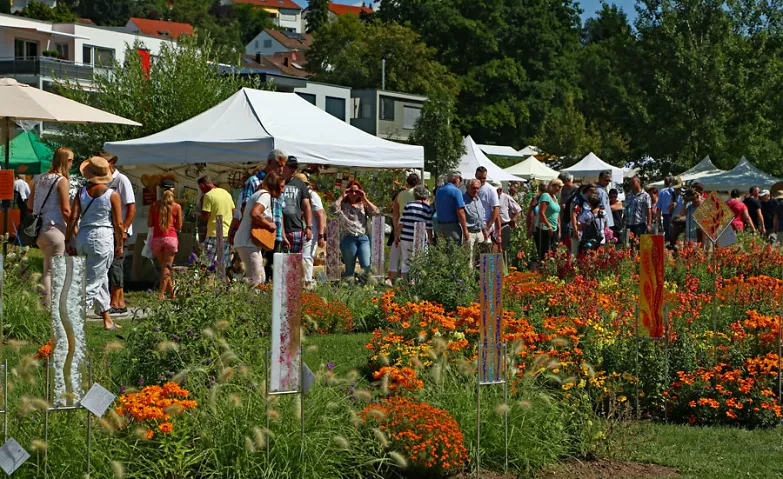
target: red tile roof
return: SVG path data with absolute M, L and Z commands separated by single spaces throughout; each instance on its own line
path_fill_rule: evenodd
M 185 23 L 172 22 L 157 20 L 152 20 L 140 18 L 129 18 L 139 30 L 139 32 L 144 34 L 164 38 L 170 38 L 176 40 L 182 35 L 193 36 L 193 29 L 192 25 Z
M 329 5 L 329 11 L 333 13 L 338 16 L 348 14 L 359 16 L 362 12 L 367 13 L 373 13 L 373 9 L 368 7 L 347 5 L 330 2 Z
M 285 75 L 306 78 L 310 74 L 305 70 L 306 58 L 302 52 L 279 52 L 271 56 L 257 58 L 253 56 L 243 56 L 242 61 L 244 66 L 252 68 L 263 68 L 267 69 L 278 70 Z
M 282 45 L 291 50 L 306 50 L 312 43 L 313 39 L 312 35 L 304 33 L 305 34 L 300 34 L 288 32 L 284 32 L 276 29 L 266 28 L 264 31 Z
M 237 3 L 250 4 L 266 8 L 288 9 L 301 10 L 301 7 L 291 0 L 233 0 L 233 3 Z

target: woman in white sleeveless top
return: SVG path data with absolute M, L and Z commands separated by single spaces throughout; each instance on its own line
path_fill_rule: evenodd
M 120 329 L 112 320 L 109 313 L 110 306 L 108 272 L 113 259 L 122 257 L 123 224 L 120 194 L 105 186 L 113 180 L 109 163 L 102 157 L 93 157 L 81 163 L 80 171 L 89 184 L 82 188 L 73 202 L 71 215 L 65 239 L 68 244 L 73 237 L 77 222 L 79 227 L 75 247 L 69 245 L 69 254 L 74 255 L 86 256 L 86 296 L 87 308 L 91 308 L 102 317 L 105 329 Z M 115 243 L 115 237 L 121 240 Z
M 61 147 L 55 151 L 50 169 L 38 177 L 33 185 L 32 191 L 28 199 L 28 209 L 35 214 L 41 215 L 42 221 L 40 232 L 37 239 L 37 245 L 44 255 L 42 280 L 46 296 L 46 304 L 50 304 L 51 286 L 51 270 L 52 258 L 56 256 L 63 256 L 65 252 L 66 219 L 70 217 L 70 196 L 69 171 L 74 160 L 74 154 L 69 148 Z

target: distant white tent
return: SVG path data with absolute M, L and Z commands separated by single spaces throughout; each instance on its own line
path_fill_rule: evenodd
M 494 163 L 483 153 L 479 147 L 470 136 L 466 136 L 463 141 L 465 152 L 460 160 L 459 170 L 465 179 L 475 178 L 475 172 L 478 167 L 483 166 L 487 169 L 487 178 L 496 181 L 522 181 L 522 179 L 516 176 L 506 172 Z
M 521 156 L 527 158 L 525 157 L 542 154 L 541 153 L 541 152 L 537 147 L 530 145 L 528 145 L 517 152 L 521 155 Z
M 565 168 L 562 171 L 570 173 L 576 177 L 597 177 L 601 171 L 609 170 L 613 172 L 613 176 L 620 176 L 621 179 L 624 173 L 623 168 L 617 168 L 605 162 L 591 152 L 580 161 L 571 167 Z
M 550 180 L 558 177 L 559 173 L 536 159 L 536 157 L 531 155 L 525 160 L 504 170 L 506 172 L 525 179 Z
M 495 156 L 509 157 L 514 158 L 524 158 L 527 156 L 522 154 L 510 146 L 489 145 L 483 144 L 478 144 L 478 146 L 486 155 Z
M 747 190 L 752 186 L 758 186 L 762 189 L 768 189 L 781 180 L 766 173 L 754 166 L 743 156 L 738 164 L 731 170 L 719 174 L 706 177 L 702 177 L 697 180 L 704 185 L 705 190 L 710 190 L 729 191 L 736 188 L 742 190 Z
M 690 169 L 676 176 L 684 181 L 701 181 L 706 178 L 727 172 L 724 170 L 718 169 L 712 162 L 709 156 L 707 154 L 700 162 Z M 650 184 L 650 186 L 660 187 L 664 186 L 663 180 Z

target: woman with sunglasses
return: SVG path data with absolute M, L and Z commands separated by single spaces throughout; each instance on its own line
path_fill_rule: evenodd
M 339 221 L 341 236 L 340 248 L 345 266 L 345 273 L 344 278 L 354 277 L 357 256 L 361 267 L 366 273 L 370 273 L 370 240 L 367 234 L 367 219 L 369 213 L 375 215 L 379 214 L 379 209 L 368 200 L 364 191 L 358 181 L 351 181 L 341 197 L 334 203 L 333 207 Z
M 542 262 L 546 255 L 557 244 L 557 238 L 556 234 L 560 229 L 560 214 L 561 206 L 557 199 L 558 196 L 563 187 L 563 182 L 559 179 L 554 179 L 550 181 L 546 192 L 541 195 L 538 202 L 538 214 L 536 220 L 536 231 L 535 235 L 539 256 L 539 260 Z

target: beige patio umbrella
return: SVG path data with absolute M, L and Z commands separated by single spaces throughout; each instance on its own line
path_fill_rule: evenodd
M 16 81 L 10 78 L 0 78 L 0 122 L 2 122 L 3 140 L 5 147 L 4 169 L 9 169 L 11 124 L 15 120 L 32 120 L 65 123 L 109 123 L 136 126 L 142 126 L 136 122 L 80 103 L 66 98 Z M 4 200 L 3 205 L 5 221 L 5 230 L 7 233 L 9 220 L 8 213 L 10 202 Z M 6 254 L 6 244 L 4 243 L 3 253 Z

